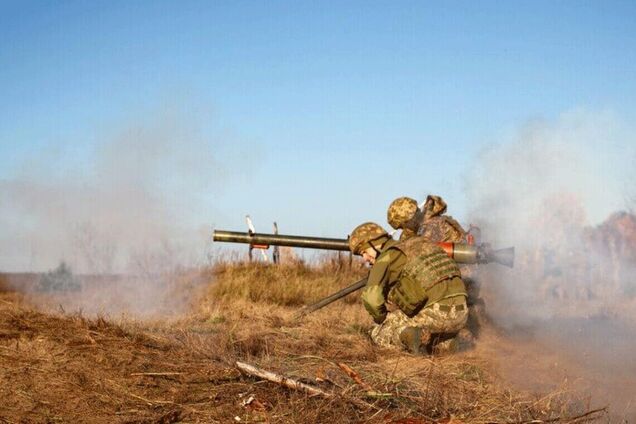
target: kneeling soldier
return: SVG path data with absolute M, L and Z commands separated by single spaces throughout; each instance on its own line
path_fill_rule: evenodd
M 466 324 L 468 313 L 466 302 L 466 290 L 457 265 L 440 247 L 428 241 L 423 237 L 413 237 L 403 242 L 394 241 L 383 228 L 376 224 L 368 222 L 356 227 L 350 235 L 349 246 L 352 253 L 363 256 L 364 260 L 372 265 L 362 299 L 365 307 L 376 323 L 371 333 L 372 340 L 379 345 L 387 347 L 403 347 L 413 353 L 418 353 L 425 348 L 432 349 L 434 344 L 444 342 L 438 348 L 451 348 L 457 334 Z

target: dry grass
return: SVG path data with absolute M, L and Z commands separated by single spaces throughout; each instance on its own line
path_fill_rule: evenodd
M 317 269 L 300 264 L 277 267 L 262 265 L 222 264 L 201 274 L 197 281 L 200 297 L 193 300 L 191 313 L 168 320 L 107 320 L 102 318 L 40 312 L 29 308 L 14 297 L 4 296 L 0 306 L 0 422 L 234 422 L 236 416 L 243 422 L 297 423 L 301 422 L 458 423 L 572 421 L 565 418 L 582 414 L 587 408 L 561 391 L 539 397 L 514 392 L 500 385 L 484 360 L 467 354 L 443 357 L 416 357 L 375 347 L 366 336 L 371 322 L 354 295 L 349 301 L 331 305 L 299 322 L 291 318 L 300 305 L 312 302 L 360 278 L 363 270 L 350 270 L 330 261 Z M 233 365 L 237 359 L 315 385 L 336 395 L 329 399 L 315 398 L 240 374 Z M 364 385 L 354 381 L 337 365 L 344 362 L 358 374 Z M 369 410 L 352 404 L 353 397 L 374 405 Z M 604 415 L 594 414 L 577 422 Z
M 245 299 L 253 302 L 270 303 L 283 306 L 295 306 L 312 303 L 352 283 L 366 275 L 364 268 L 357 261 L 351 268 L 333 256 L 326 256 L 319 264 L 311 267 L 302 262 L 282 265 L 278 266 L 271 264 L 259 262 L 227 263 L 217 265 L 214 270 L 214 275 L 219 283 L 211 286 L 210 299 L 230 301 L 236 299 Z M 354 296 L 345 299 L 345 302 L 354 303 L 358 297 Z

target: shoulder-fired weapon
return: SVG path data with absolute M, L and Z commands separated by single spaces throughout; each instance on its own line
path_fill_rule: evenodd
M 349 251 L 348 240 L 346 239 L 315 237 L 259 233 L 251 232 L 246 233 L 221 230 L 215 230 L 213 234 L 213 240 L 220 242 L 244 243 L 257 248 L 266 249 L 270 246 L 282 246 L 341 251 Z M 435 244 L 443 248 L 447 254 L 457 262 L 464 264 L 478 264 L 497 263 L 512 268 L 514 263 L 514 247 L 494 250 L 488 243 L 476 245 L 461 243 L 439 242 Z M 296 314 L 296 318 L 304 316 L 319 309 L 360 289 L 366 285 L 367 277 L 317 302 L 302 309 Z

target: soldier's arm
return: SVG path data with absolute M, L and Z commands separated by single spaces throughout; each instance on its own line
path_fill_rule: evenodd
M 387 311 L 385 303 L 386 299 L 384 294 L 388 291 L 389 277 L 389 268 L 391 264 L 391 254 L 383 254 L 378 257 L 378 259 L 371 269 L 367 283 L 361 297 L 365 308 L 373 318 L 375 322 L 379 324 L 383 322 L 386 317 Z

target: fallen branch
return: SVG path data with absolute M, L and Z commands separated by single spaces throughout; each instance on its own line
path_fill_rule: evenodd
M 600 408 L 593 410 L 591 410 L 583 414 L 577 416 L 571 417 L 566 417 L 564 418 L 566 423 L 573 423 L 581 421 L 579 420 L 584 420 L 586 419 L 592 415 L 600 413 L 606 413 L 607 411 L 607 405 L 606 407 Z
M 556 417 L 545 419 L 539 419 L 528 421 L 521 421 L 508 423 L 511 424 L 540 424 L 557 422 L 561 422 L 573 424 L 582 420 L 593 419 L 598 417 L 589 417 L 595 414 L 603 413 L 607 413 L 607 406 L 605 407 L 596 409 L 588 411 L 580 415 L 575 416 L 571 417 Z
M 315 387 L 287 377 L 270 372 L 242 362 L 236 361 L 236 365 L 238 369 L 246 374 L 260 378 L 275 383 L 293 390 L 302 391 L 313 396 L 319 396 L 325 398 L 333 398 L 335 394 L 327 392 Z M 353 398 L 347 398 L 347 400 L 356 405 L 364 408 L 379 409 L 375 406 L 361 400 Z
M 315 395 L 328 398 L 334 395 L 317 388 L 290 378 L 279 375 L 272 372 L 261 369 L 248 364 L 237 361 L 236 365 L 239 370 L 249 375 L 255 376 L 278 384 L 291 389 L 296 390 L 303 391 L 311 395 Z

